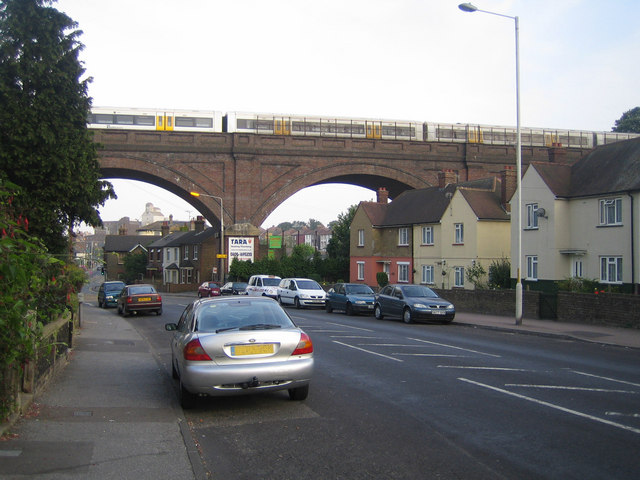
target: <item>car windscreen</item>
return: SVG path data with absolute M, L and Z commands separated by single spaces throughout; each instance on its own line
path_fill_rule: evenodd
M 129 288 L 129 295 L 146 294 L 155 294 L 156 292 L 153 286 L 133 286 Z
M 124 287 L 125 286 L 123 282 L 122 284 L 105 284 L 105 286 L 104 290 L 109 292 L 116 291 L 121 291 Z
M 438 295 L 432 290 L 427 287 L 416 285 L 409 286 L 403 286 L 402 289 L 404 295 L 408 297 L 421 297 L 434 298 L 438 298 Z
M 298 280 L 297 283 L 299 289 L 308 290 L 321 290 L 322 288 L 317 282 L 310 280 Z
M 278 286 L 280 281 L 280 279 L 276 278 L 263 278 L 263 286 Z
M 351 285 L 346 287 L 346 293 L 349 294 L 374 294 L 373 290 L 368 286 L 366 285 Z
M 291 320 L 278 304 L 274 302 L 254 301 L 218 301 L 202 305 L 198 310 L 195 330 L 204 333 L 212 333 L 239 328 L 257 326 L 264 328 L 290 328 L 295 326 Z

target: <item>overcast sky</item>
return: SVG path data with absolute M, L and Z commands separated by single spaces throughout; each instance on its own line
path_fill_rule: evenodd
M 85 48 L 81 58 L 92 81 L 89 92 L 95 106 L 102 106 L 284 113 L 515 126 L 515 21 L 483 13 L 465 13 L 458 9 L 459 0 L 235 0 L 59 0 L 54 6 L 79 23 Z M 609 131 L 623 112 L 640 105 L 640 27 L 640 2 L 636 0 L 478 0 L 474 6 L 520 19 L 521 117 L 522 126 Z M 266 220 L 264 227 L 285 221 L 316 219 L 328 223 L 353 204 L 374 198 L 374 192 L 353 186 L 308 188 L 291 198 Z M 119 198 L 100 209 L 103 220 L 116 220 L 123 216 L 139 219 L 148 201 L 180 220 L 197 214 L 195 208 L 166 191 L 145 183 L 112 179 Z

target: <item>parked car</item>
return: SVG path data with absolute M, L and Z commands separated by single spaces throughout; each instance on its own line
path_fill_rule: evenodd
M 205 297 L 220 296 L 221 292 L 220 285 L 215 282 L 210 282 L 208 281 L 201 284 L 198 289 L 198 297 L 200 298 Z
M 119 297 L 122 290 L 125 286 L 125 283 L 121 281 L 108 281 L 102 283 L 99 288 L 98 293 L 98 305 L 100 308 L 117 307 Z
M 369 286 L 364 284 L 344 283 L 338 283 L 328 290 L 326 297 L 325 309 L 329 314 L 334 310 L 344 310 L 347 315 L 353 315 L 357 313 L 373 313 L 374 307 L 375 293 Z
M 423 285 L 405 284 L 392 284 L 384 287 L 375 297 L 374 313 L 376 319 L 382 319 L 386 316 L 401 317 L 406 324 L 421 320 L 434 321 L 448 323 L 452 322 L 455 316 L 455 309 L 453 304 L 442 298 L 431 289 Z
M 187 306 L 177 323 L 166 323 L 165 329 L 172 332 L 171 347 L 172 376 L 180 381 L 179 395 L 183 408 L 191 408 L 199 395 L 222 396 L 245 394 L 282 390 L 288 390 L 291 400 L 303 400 L 307 398 L 314 364 L 312 341 L 308 335 L 298 327 L 280 305 L 268 298 L 242 296 L 197 299 Z
M 325 307 L 325 303 L 326 293 L 322 287 L 314 280 L 305 278 L 285 278 L 280 281 L 277 294 L 278 300 L 281 305 L 288 304 L 295 305 L 297 309 L 309 306 Z
M 162 315 L 162 299 L 160 294 L 156 291 L 154 286 L 149 284 L 137 284 L 124 287 L 118 301 L 118 314 L 126 316 L 134 312 L 142 312 L 153 311 L 158 315 Z
M 277 290 L 281 277 L 270 275 L 254 275 L 250 277 L 246 290 L 247 295 L 252 296 L 267 296 L 276 299 L 277 297 Z
M 245 295 L 246 291 L 247 283 L 243 282 L 229 282 L 221 287 L 220 291 L 222 295 Z

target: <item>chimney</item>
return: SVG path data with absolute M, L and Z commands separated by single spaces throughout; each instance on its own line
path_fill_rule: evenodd
M 204 231 L 204 224 L 205 224 L 204 220 L 202 216 L 197 216 L 197 217 L 194 223 L 194 228 L 197 233 Z
M 444 169 L 443 171 L 438 173 L 438 183 L 439 188 L 445 188 L 448 184 L 457 184 L 457 175 L 455 171 L 450 169 Z
M 170 229 L 168 221 L 163 221 L 161 227 L 161 233 L 162 237 L 164 237 L 170 233 Z
M 388 202 L 388 198 L 389 194 L 386 188 L 384 187 L 380 187 L 377 192 L 377 203 L 387 204 Z
M 127 229 L 125 225 L 123 224 L 118 226 L 118 235 L 123 236 L 127 235 Z
M 501 186 L 501 203 L 504 207 L 507 212 L 510 212 L 510 206 L 508 202 L 510 201 L 516 190 L 517 182 L 516 176 L 516 172 L 513 166 L 505 166 L 504 170 L 500 172 Z

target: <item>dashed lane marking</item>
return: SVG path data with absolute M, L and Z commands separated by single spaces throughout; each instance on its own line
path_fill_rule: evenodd
M 449 348 L 465 351 L 478 354 L 498 358 L 502 357 L 499 355 L 482 352 L 475 350 L 468 349 L 451 345 L 434 342 L 409 337 L 409 339 L 415 341 L 444 347 Z
M 333 341 L 334 343 L 357 350 L 374 355 L 389 359 L 398 362 L 403 362 L 403 360 L 386 355 L 375 352 L 358 347 L 334 340 Z

